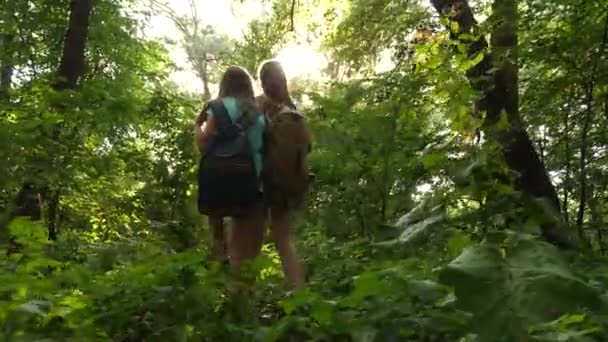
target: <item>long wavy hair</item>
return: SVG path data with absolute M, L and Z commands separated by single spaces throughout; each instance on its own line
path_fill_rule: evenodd
M 267 60 L 261 64 L 258 74 L 264 94 L 273 101 L 295 108 L 294 102 L 293 102 L 289 93 L 286 76 L 283 68 L 280 62 L 276 60 Z
M 230 66 L 225 71 L 220 82 L 219 89 L 219 97 L 235 97 L 239 102 L 239 106 L 244 114 L 251 118 L 252 115 L 257 114 L 257 109 L 254 100 L 255 96 L 252 79 L 248 72 L 243 68 L 239 66 Z

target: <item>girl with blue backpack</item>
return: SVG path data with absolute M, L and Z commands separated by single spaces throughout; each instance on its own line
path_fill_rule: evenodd
M 256 257 L 259 253 L 263 242 L 265 223 L 265 213 L 263 201 L 263 184 L 262 180 L 264 137 L 266 128 L 266 122 L 263 114 L 256 108 L 252 78 L 242 67 L 232 66 L 226 70 L 220 83 L 219 96 L 208 102 L 195 121 L 195 140 L 202 154 L 199 167 L 198 181 L 199 189 L 198 209 L 201 214 L 207 215 L 212 235 L 212 256 L 217 260 L 226 261 L 228 254 L 230 263 L 238 268 L 245 261 Z M 228 217 L 232 218 L 234 224 L 230 242 L 225 247 L 224 219 Z

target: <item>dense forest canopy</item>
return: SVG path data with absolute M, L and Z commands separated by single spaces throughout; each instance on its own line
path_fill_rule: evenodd
M 0 286 L 0 341 L 604 341 L 608 336 L 608 129 L 608 1 L 540 0 L 209 0 L 0 0 Z M 285 65 L 292 94 L 305 113 L 315 139 L 309 163 L 316 178 L 305 210 L 297 220 L 297 243 L 308 269 L 306 289 L 290 292 L 285 285 L 277 254 L 270 242 L 244 272 L 237 273 L 204 260 L 209 253 L 209 227 L 196 208 L 196 174 L 200 155 L 193 142 L 192 123 L 205 101 L 217 95 L 219 77 L 229 65 L 241 65 L 256 79 L 260 62 L 275 57 Z M 246 297 L 237 297 L 229 289 L 235 284 L 246 284 Z

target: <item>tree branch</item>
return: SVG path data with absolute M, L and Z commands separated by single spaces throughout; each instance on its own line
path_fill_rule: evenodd
M 290 15 L 291 30 L 292 32 L 295 31 L 295 22 L 294 24 L 295 18 L 295 13 L 296 1 L 298 0 L 292 0 L 291 4 Z
M 151 0 L 151 6 L 155 8 L 163 13 L 168 16 L 171 21 L 175 24 L 180 32 L 185 36 L 189 37 L 193 34 L 188 26 L 188 24 L 184 22 L 182 17 L 177 14 L 172 8 L 170 8 L 168 4 L 160 2 L 159 0 Z

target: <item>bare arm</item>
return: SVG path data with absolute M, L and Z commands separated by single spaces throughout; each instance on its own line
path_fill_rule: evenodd
M 200 152 L 204 151 L 204 146 L 208 143 L 210 139 L 213 135 L 216 129 L 216 121 L 214 116 L 209 116 L 205 113 L 203 113 L 196 118 L 194 130 L 195 141 Z M 205 119 L 201 119 L 202 116 Z
M 200 127 L 204 124 L 207 119 L 207 113 L 203 110 L 196 118 L 194 123 L 193 126 L 193 132 L 194 140 L 200 152 L 202 152 L 202 127 Z

